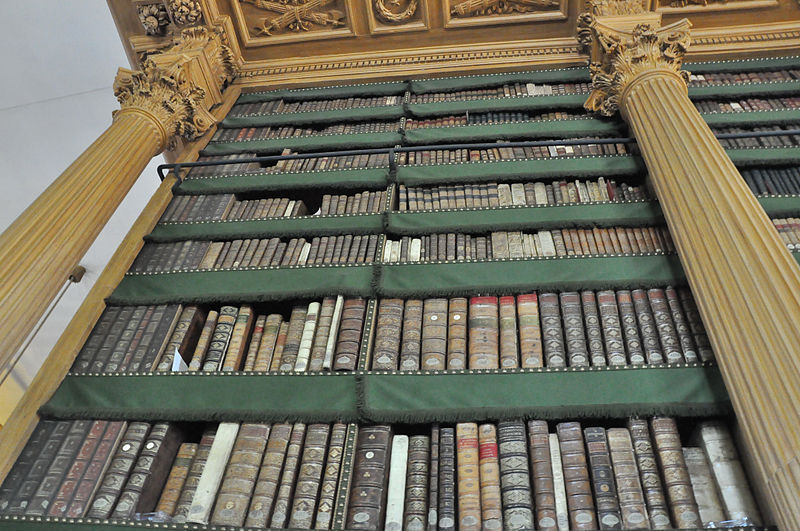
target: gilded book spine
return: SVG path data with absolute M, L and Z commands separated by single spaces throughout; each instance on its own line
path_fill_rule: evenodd
M 629 431 L 624 428 L 609 428 L 607 432 L 608 444 L 616 482 L 623 525 L 623 529 L 649 529 L 645 499 L 635 458 L 632 441 Z
M 331 431 L 330 443 L 328 447 L 324 473 L 320 488 L 319 502 L 317 506 L 314 529 L 330 529 L 333 510 L 341 471 L 344 448 L 347 431 L 347 426 L 342 423 L 335 423 Z
M 285 342 L 281 356 L 279 370 L 282 372 L 289 372 L 293 371 L 296 363 L 298 354 L 307 312 L 307 307 L 300 305 L 296 305 L 292 310 Z
M 440 428 L 439 453 L 438 504 L 438 526 L 440 530 L 456 530 L 456 467 L 455 430 L 451 428 Z
M 308 427 L 293 499 L 291 506 L 291 513 L 288 528 L 311 529 L 317 503 L 325 462 L 325 454 L 331 425 L 325 424 L 312 424 Z
M 237 371 L 242 367 L 249 337 L 252 329 L 254 320 L 253 315 L 253 311 L 250 306 L 244 305 L 239 310 L 232 332 L 230 341 L 224 359 L 221 364 L 221 371 Z
M 607 362 L 605 355 L 600 318 L 595 294 L 591 291 L 582 291 L 580 295 L 585 325 L 589 354 L 592 366 L 605 366 Z
M 430 455 L 430 437 L 423 435 L 409 437 L 409 447 L 407 469 L 405 498 L 403 516 L 403 529 L 410 531 L 424 531 L 426 527 L 428 496 L 429 463 Z
M 462 370 L 467 368 L 467 343 L 468 331 L 467 333 L 468 302 L 466 298 L 451 298 L 449 302 L 448 313 L 447 348 L 447 369 Z
M 521 362 L 522 368 L 534 368 L 543 367 L 541 329 L 539 321 L 539 305 L 537 293 L 531 293 L 517 296 L 517 310 L 518 316 Z
M 536 515 L 537 528 L 546 531 L 554 531 L 558 529 L 553 471 L 551 461 L 548 426 L 546 421 L 533 421 L 528 421 L 528 440 L 530 455 L 530 464 Z
M 217 322 L 219 314 L 215 311 L 209 311 L 204 325 L 188 367 L 190 371 L 198 371 L 202 368 L 204 360 L 208 351 Z
M 399 364 L 400 364 L 400 370 L 407 371 L 420 370 L 420 364 L 423 308 L 423 301 L 414 299 L 410 299 L 405 302 Z
M 613 291 L 598 291 L 597 298 L 605 341 L 605 347 L 608 363 L 610 365 L 624 365 L 627 363 L 622 331 L 615 295 Z
M 403 319 L 403 299 L 381 299 L 378 305 L 377 326 L 373 350 L 372 365 L 372 370 L 397 370 L 400 350 L 400 341 Z
M 163 512 L 169 516 L 173 515 L 191 466 L 193 460 L 197 452 L 198 444 L 194 443 L 183 443 L 179 448 L 176 458 L 172 466 L 160 498 L 156 508 L 156 512 Z
M 275 500 L 272 517 L 270 521 L 270 527 L 279 528 L 285 527 L 289 517 L 290 506 L 293 489 L 299 467 L 302 448 L 307 428 L 305 424 L 301 423 L 295 423 L 292 430 L 292 434 L 290 438 L 283 469 Z
M 308 370 L 312 372 L 322 371 L 324 363 L 327 343 L 330 336 L 333 317 L 336 304 L 336 299 L 332 297 L 326 297 L 323 300 L 320 310 L 318 322 L 310 357 Z
M 628 426 L 633 442 L 636 461 L 639 471 L 650 521 L 651 528 L 658 530 L 670 529 L 671 525 L 667 501 L 662 486 L 655 455 L 652 445 L 648 424 L 645 419 L 629 419 Z
M 199 481 L 206 464 L 216 432 L 216 425 L 205 428 L 203 433 L 194 458 L 193 459 L 176 505 L 173 515 L 173 522 L 182 523 L 186 521 Z
M 10 512 L 14 498 L 21 493 L 22 487 L 29 477 L 36 476 L 33 470 L 33 465 L 39 458 L 49 441 L 57 422 L 52 420 L 40 420 L 18 458 L 0 487 L 0 515 Z
M 479 458 L 478 426 L 474 423 L 460 423 L 456 425 L 458 496 L 458 529 L 462 531 L 480 531 L 482 518 L 481 509 Z
M 68 507 L 65 515 L 70 518 L 76 518 L 83 517 L 87 510 L 89 503 L 99 486 L 100 481 L 110 461 L 111 455 L 118 445 L 125 427 L 125 421 L 107 422 L 107 428 L 94 454 L 85 471 L 81 480 L 77 485 L 71 502 Z
M 366 300 L 361 298 L 346 299 L 343 307 L 333 363 L 333 371 L 354 371 L 357 367 L 362 332 L 366 309 Z
M 472 297 L 470 301 L 468 325 L 469 329 L 469 369 L 491 369 L 499 367 L 499 341 L 498 302 L 497 297 Z
M 361 529 L 374 530 L 383 529 L 386 492 L 386 486 L 390 456 L 391 426 L 371 426 L 363 428 L 359 431 L 354 462 L 354 468 L 346 522 L 346 529 Z
M 558 423 L 557 430 L 560 448 L 571 529 L 578 531 L 598 529 L 585 450 L 580 424 L 576 422 Z
M 545 360 L 548 367 L 566 367 L 566 354 L 559 307 L 558 295 L 554 293 L 541 293 L 539 296 L 539 307 L 541 318 L 541 322 Z
M 515 297 L 511 296 L 499 297 L 499 344 L 500 348 L 499 359 L 501 368 L 514 368 L 519 367 L 519 348 L 517 334 L 517 327 Z
M 403 527 L 403 515 L 405 503 L 406 479 L 407 473 L 409 442 L 409 437 L 405 435 L 393 435 L 392 440 L 388 484 L 386 498 L 386 509 L 385 522 L 383 527 L 384 531 L 401 531 Z
M 503 529 L 502 500 L 500 478 L 500 467 L 498 459 L 499 454 L 495 424 L 481 424 L 478 431 L 479 447 L 479 464 L 482 522 L 481 528 L 486 530 Z
M 245 523 L 245 527 L 267 527 L 272 510 L 292 430 L 292 424 L 277 424 L 272 426 L 266 448 L 252 496 Z
M 421 342 L 421 370 L 444 370 L 446 367 L 447 333 L 448 300 L 443 298 L 426 299 L 423 304 L 423 318 Z
M 624 290 L 617 291 L 617 301 L 626 346 L 628 353 L 628 357 L 630 364 L 635 365 L 645 364 L 647 362 L 639 335 L 639 330 L 636 319 L 636 315 L 630 291 Z
M 528 469 L 528 454 L 526 444 L 525 424 L 520 421 L 505 421 L 497 424 L 500 476 L 504 528 L 510 531 L 534 529 L 533 504 L 531 485 Z
M 315 334 L 321 305 L 317 302 L 312 302 L 308 306 L 297 358 L 294 368 L 294 372 L 305 372 L 308 368 Z
M 647 294 L 651 307 L 656 326 L 663 350 L 669 363 L 677 363 L 685 361 L 681 348 L 680 339 L 674 325 L 671 312 L 663 289 L 649 289 Z
M 584 430 L 589 460 L 598 521 L 601 529 L 617 530 L 622 528 L 622 521 L 616 487 L 605 429 L 597 427 L 591 427 Z
M 281 324 L 283 320 L 282 316 L 278 314 L 271 314 L 267 316 L 264 326 L 264 330 L 254 363 L 253 370 L 261 372 L 270 370 L 278 336 Z
M 692 489 L 688 471 L 683 456 L 682 447 L 675 420 L 667 417 L 656 417 L 651 420 L 653 435 L 667 493 L 674 526 L 678 528 L 694 528 L 700 525 L 699 513 Z
M 658 333 L 653 315 L 644 290 L 633 290 L 631 294 L 638 321 L 644 349 L 648 364 L 663 364 L 665 359 L 658 337 Z
M 563 317 L 564 329 L 566 340 L 567 354 L 570 366 L 574 367 L 585 366 L 589 366 L 589 355 L 582 315 L 582 306 L 579 292 L 564 292 L 560 294 L 561 309 Z
M 231 306 L 223 306 L 220 311 L 217 324 L 202 367 L 202 371 L 218 371 L 224 359 L 229 344 L 238 313 L 238 308 Z
M 260 346 L 261 338 L 263 337 L 264 327 L 266 323 L 266 315 L 259 315 L 255 321 L 252 334 L 242 370 L 246 372 L 253 371 L 258 352 Z

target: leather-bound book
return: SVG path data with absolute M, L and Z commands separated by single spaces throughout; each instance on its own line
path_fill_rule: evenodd
M 86 369 L 86 372 L 100 373 L 104 371 L 105 366 L 110 357 L 112 352 L 125 331 L 126 326 L 131 322 L 136 307 L 132 306 L 125 306 L 120 308 L 117 318 L 112 322 L 107 335 L 104 338 L 102 343 L 92 357 Z
M 692 333 L 700 360 L 704 362 L 714 360 L 714 355 L 708 337 L 706 333 L 695 301 L 689 289 L 687 288 L 678 288 L 678 296 L 688 324 Z
M 598 529 L 594 503 L 581 428 L 579 423 L 575 422 L 558 423 L 557 432 L 560 449 L 569 516 L 570 528 L 578 531 Z
M 539 305 L 537 293 L 518 295 L 516 300 L 519 334 L 519 342 L 521 361 L 521 367 L 526 368 L 535 368 L 543 366 L 542 350 L 541 329 L 539 319 Z
M 94 358 L 104 342 L 106 337 L 110 332 L 122 309 L 120 306 L 107 306 L 95 325 L 86 341 L 76 357 L 70 370 L 72 373 L 81 373 L 89 371 Z
M 498 423 L 497 429 L 500 473 L 500 485 L 502 498 L 503 528 L 511 531 L 518 530 L 534 530 L 533 499 L 529 471 L 529 463 L 525 427 L 524 423 L 520 421 L 504 421 Z
M 418 435 L 409 437 L 409 443 L 404 505 L 403 518 L 403 529 L 410 531 L 425 531 L 428 512 L 428 483 L 430 471 L 429 461 L 430 457 L 430 437 L 425 435 Z
M 225 354 L 228 348 L 236 321 L 239 309 L 234 306 L 223 306 L 220 311 L 217 323 L 201 370 L 206 371 L 214 372 L 219 370 L 224 360 Z
M 717 523 L 727 520 L 717 489 L 716 482 L 713 477 L 710 465 L 703 449 L 695 447 L 683 447 L 683 452 L 692 487 L 698 507 L 701 522 L 704 527 L 711 523 Z
M 345 300 L 341 316 L 341 322 L 339 327 L 333 363 L 333 371 L 356 371 L 358 360 L 367 301 L 361 298 L 354 298 Z
M 463 370 L 467 368 L 467 340 L 468 302 L 466 298 L 459 297 L 449 299 L 448 312 L 447 349 L 447 369 Z
M 641 365 L 647 363 L 640 336 L 631 292 L 627 290 L 621 290 L 616 293 L 618 307 L 621 320 L 621 324 L 629 361 L 633 365 Z
M 458 423 L 456 427 L 456 447 L 457 457 L 456 461 L 458 502 L 458 529 L 462 531 L 480 531 L 482 518 L 481 509 L 479 451 L 478 426 L 474 423 Z
M 386 507 L 385 522 L 383 527 L 384 531 L 401 531 L 403 527 L 403 518 L 405 502 L 407 468 L 408 464 L 409 437 L 405 435 L 393 435 L 392 440 L 388 482 L 386 498 Z
M 690 326 L 681 306 L 677 291 L 671 287 L 667 287 L 664 291 L 675 328 L 680 344 L 684 359 L 687 363 L 693 363 L 698 361 L 698 354 L 697 350 Z
M 250 500 L 260 467 L 270 430 L 270 424 L 242 424 L 239 429 L 216 499 L 213 513 L 210 520 L 211 525 L 224 525 L 239 526 L 243 525 Z
M 404 304 L 402 299 L 381 299 L 378 304 L 377 322 L 375 339 L 373 348 L 372 365 L 372 370 L 397 370 L 400 352 L 400 343 L 403 319 L 403 308 Z
M 282 528 L 286 526 L 290 513 L 290 508 L 292 494 L 299 467 L 301 454 L 307 428 L 305 424 L 301 423 L 294 423 L 291 437 L 290 437 L 280 481 L 274 503 L 272 516 L 270 520 L 270 527 L 277 528 Z
M 499 364 L 500 368 L 514 368 L 519 367 L 519 352 L 515 298 L 512 296 L 499 297 Z
M 194 458 L 197 453 L 199 444 L 186 442 L 180 445 L 174 462 L 173 463 L 156 507 L 155 512 L 162 512 L 171 517 L 174 513 L 182 490 L 185 483 Z
M 323 370 L 327 343 L 330 336 L 333 316 L 336 304 L 336 298 L 332 297 L 325 297 L 322 302 L 316 327 L 316 331 L 311 349 L 310 357 L 308 367 L 308 371 L 315 372 Z
M 345 300 L 342 295 L 337 296 L 331 321 L 331 326 L 325 350 L 325 356 L 323 360 L 323 370 L 332 370 L 336 348 L 341 322 Z
M 582 308 L 590 361 L 592 366 L 603 366 L 607 365 L 602 334 L 602 330 L 598 308 L 595 293 L 592 291 L 582 291 L 580 294 L 581 304 Z
M 637 466 L 630 434 L 626 428 L 611 428 L 607 430 L 608 444 L 617 487 L 623 529 L 649 529 L 649 525 L 644 495 Z
M 400 351 L 399 367 L 401 371 L 411 371 L 420 369 L 421 338 L 422 330 L 423 306 L 423 301 L 416 299 L 409 299 L 405 303 Z
M 276 342 L 283 319 L 280 314 L 271 314 L 267 316 L 264 326 L 264 330 L 256 356 L 255 362 L 252 370 L 261 372 L 270 370 L 270 368 L 275 350 Z
M 680 340 L 672 320 L 672 315 L 663 289 L 648 289 L 647 294 L 649 300 L 659 337 L 661 341 L 662 349 L 669 363 L 677 363 L 685 361 L 682 351 Z
M 680 439 L 675 420 L 668 417 L 654 417 L 651 421 L 654 442 L 667 493 L 667 497 L 674 527 L 681 529 L 700 527 L 699 512 L 684 459 Z
M 55 496 L 46 507 L 46 515 L 51 516 L 64 516 L 67 508 L 71 501 L 78 483 L 82 478 L 102 438 L 108 423 L 107 421 L 92 421 L 86 434 L 73 461 L 69 466 L 63 479 L 57 487 Z
M 499 332 L 498 301 L 497 297 L 472 297 L 470 300 L 468 324 L 469 328 L 469 344 L 468 349 L 470 369 L 494 369 L 499 367 Z
M 244 361 L 244 357 L 254 322 L 253 308 L 248 305 L 243 305 L 239 310 L 232 332 L 230 341 L 221 365 L 221 371 L 235 371 L 240 370 Z
M 392 430 L 391 426 L 370 426 L 359 429 L 354 459 L 354 467 L 345 528 L 350 529 L 361 529 L 376 530 L 383 529 L 386 494 L 386 488 L 390 459 L 390 445 Z
M 174 354 L 176 350 L 180 353 L 185 360 L 189 359 L 190 352 L 191 354 L 195 346 L 204 321 L 204 313 L 196 306 L 188 306 L 183 308 L 176 324 L 171 334 L 170 338 L 162 352 L 160 359 L 154 359 L 153 364 L 157 363 L 157 371 L 162 372 L 169 372 L 172 366 Z
M 285 321 L 282 321 L 279 327 L 275 345 L 269 370 L 272 371 L 279 371 L 281 364 L 282 356 L 288 333 L 289 326 L 289 322 Z
M 608 529 L 617 530 L 622 529 L 622 520 L 612 466 L 605 429 L 598 427 L 591 427 L 584 430 L 589 461 L 598 520 L 601 529 Z
M 644 493 L 651 528 L 657 530 L 670 529 L 671 523 L 667 501 L 662 486 L 660 473 L 653 448 L 647 420 L 633 418 L 628 421 L 628 426 L 633 443 L 636 460 Z
M 612 291 L 597 291 L 597 299 L 602 325 L 607 359 L 609 365 L 625 365 L 627 362 L 620 319 L 617 306 L 615 293 Z
M 631 292 L 642 341 L 642 345 L 647 359 L 647 363 L 653 365 L 659 365 L 665 363 L 665 357 L 659 339 L 655 321 L 648 301 L 646 291 L 639 289 Z
M 129 422 L 120 442 L 103 477 L 90 505 L 86 517 L 104 519 L 110 516 L 118 500 L 127 479 L 136 462 L 137 458 L 151 427 L 150 423 L 138 422 Z
M 320 308 L 321 304 L 317 302 L 313 302 L 308 305 L 304 326 L 301 337 L 300 346 L 294 368 L 294 372 L 305 372 L 308 368 L 310 357 L 317 325 Z
M 314 527 L 316 529 L 330 529 L 341 470 L 342 459 L 347 432 L 347 426 L 342 423 L 336 423 L 332 426 L 330 441 L 327 450 L 324 472 L 320 487 L 319 501 L 317 505 Z
M 751 492 L 732 438 L 726 426 L 719 421 L 707 421 L 700 424 L 698 438 L 711 466 L 712 473 L 721 494 L 722 502 L 727 518 L 733 520 L 746 520 L 757 526 L 762 524 L 761 516 Z
M 457 529 L 456 512 L 456 449 L 455 428 L 440 428 L 439 451 L 438 501 L 438 526 L 440 530 L 453 530 Z
M 134 513 L 143 513 L 152 512 L 155 507 L 169 471 L 170 464 L 173 462 L 183 435 L 174 423 L 159 422 L 154 424 L 143 445 L 139 456 L 127 480 L 117 503 L 110 518 L 130 519 Z
M 25 515 L 36 516 L 45 516 L 57 494 L 59 489 L 69 472 L 75 458 L 82 448 L 86 437 L 93 424 L 91 421 L 76 420 L 71 422 L 71 425 L 59 448 L 25 510 Z
M 439 472 L 440 466 L 439 462 L 440 456 L 440 428 L 438 424 L 434 424 L 431 428 L 430 445 L 429 475 L 428 480 L 427 519 L 427 525 L 425 529 L 428 531 L 434 531 L 438 530 L 439 514 Z
M 287 334 L 280 361 L 279 371 L 283 372 L 290 372 L 294 371 L 301 340 L 307 312 L 307 307 L 303 305 L 295 305 L 292 310 L 289 322 Z
M 565 480 L 558 435 L 552 432 L 549 436 L 550 457 L 552 466 L 554 494 L 555 496 L 556 517 L 557 527 L 559 531 L 570 531 L 570 523 L 567 499 L 567 494 L 565 488 Z
M 253 492 L 245 522 L 245 527 L 268 527 L 287 451 L 293 428 L 292 424 L 276 424 L 272 426 L 264 455 Z
M 496 428 L 494 424 L 481 424 L 478 429 L 479 453 L 480 495 L 481 517 L 481 530 L 503 529 L 502 497 L 501 493 L 499 455 Z
M 560 296 L 561 310 L 563 318 L 564 333 L 566 338 L 567 355 L 569 362 L 569 366 L 589 366 L 589 354 L 583 322 L 582 309 L 582 305 L 579 292 L 562 292 Z
M 547 367 L 566 367 L 566 353 L 560 312 L 558 295 L 554 293 L 539 293 L 539 307 L 543 339 L 543 348 Z
M 148 312 L 148 306 L 136 306 L 130 319 L 125 324 L 121 335 L 118 339 L 111 351 L 109 356 L 102 368 L 102 372 L 110 373 L 113 372 L 119 372 L 128 353 L 137 346 L 143 332 L 149 322 L 149 318 L 152 314 L 152 306 Z
M 37 424 L 22 451 L 0 487 L 0 514 L 5 514 L 9 511 L 16 496 L 20 494 L 24 483 L 30 479 L 36 479 L 37 475 L 34 470 L 34 464 L 40 457 L 48 443 L 50 437 L 59 422 L 52 420 L 40 420 Z M 55 450 L 50 456 L 54 456 Z
M 330 430 L 330 424 L 312 424 L 308 426 L 293 498 L 291 504 L 291 513 L 288 528 L 311 529 L 313 522 L 325 464 L 325 456 Z
M 246 353 L 243 366 L 241 370 L 247 372 L 254 370 L 255 363 L 260 345 L 261 339 L 263 337 L 264 327 L 266 323 L 266 315 L 259 315 L 255 320 L 253 327 L 253 331 L 249 341 L 249 346 Z
M 423 305 L 423 312 L 421 346 L 421 370 L 444 370 L 446 366 L 447 335 L 448 302 L 447 298 L 437 298 L 433 299 L 425 299 Z
M 553 469 L 551 458 L 548 427 L 547 422 L 531 420 L 527 423 L 528 433 L 528 441 L 530 456 L 530 466 L 533 490 L 536 525 L 537 529 L 544 531 L 555 531 L 558 527 Z
M 154 316 L 143 337 L 126 368 L 126 372 L 151 371 L 155 369 L 157 362 L 166 350 L 173 332 L 177 325 L 181 312 L 181 305 L 165 305 L 159 318 Z M 157 309 L 156 314 L 161 313 Z
M 189 371 L 198 371 L 202 368 L 204 360 L 209 348 L 219 315 L 217 311 L 209 311 L 193 353 L 188 367 Z

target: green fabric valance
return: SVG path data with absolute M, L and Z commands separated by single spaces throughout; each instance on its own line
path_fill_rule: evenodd
M 397 105 L 370 107 L 357 107 L 323 111 L 266 114 L 238 117 L 228 117 L 222 123 L 222 127 L 230 128 L 239 127 L 250 127 L 280 125 L 301 125 L 359 121 L 383 119 L 387 120 L 398 119 L 404 115 L 403 105 Z
M 383 147 L 389 147 L 402 143 L 402 135 L 397 132 L 385 132 L 381 133 L 366 133 L 315 135 L 234 142 L 215 142 L 208 144 L 201 154 L 206 155 L 215 155 L 236 154 L 244 152 L 271 153 L 280 153 L 285 149 L 289 149 L 301 151 L 355 149 Z
M 497 86 L 507 83 L 536 83 L 540 84 L 559 83 L 572 83 L 589 82 L 589 70 L 584 67 L 577 67 L 554 70 L 546 70 L 490 74 L 471 76 L 435 78 L 431 79 L 417 79 L 410 82 L 411 93 L 418 94 L 474 89 Z
M 248 174 L 202 178 L 190 178 L 183 181 L 178 188 L 177 193 L 182 194 L 206 194 L 316 188 L 324 188 L 373 190 L 386 189 L 389 177 L 389 168 L 368 168 L 290 173 L 256 174 Z
M 370 83 L 354 85 L 341 85 L 300 89 L 283 89 L 272 91 L 247 93 L 240 95 L 236 104 L 272 101 L 272 100 L 283 99 L 287 101 L 299 101 L 317 99 L 330 99 L 369 96 L 398 95 L 403 95 L 410 84 L 406 81 L 394 81 L 390 82 Z
M 581 108 L 586 100 L 587 94 L 570 94 L 566 95 L 538 96 L 478 99 L 465 101 L 449 101 L 430 103 L 413 103 L 405 105 L 412 116 L 424 117 L 450 114 L 454 113 L 475 112 L 516 111 L 564 108 Z

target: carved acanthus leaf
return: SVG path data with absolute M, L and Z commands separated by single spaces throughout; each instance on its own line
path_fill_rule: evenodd
M 644 0 L 586 0 L 586 11 L 595 16 L 606 16 L 629 15 L 645 13 L 647 11 L 645 7 Z
M 592 79 L 593 91 L 584 106 L 588 110 L 597 111 L 606 116 L 611 116 L 618 111 L 622 92 L 629 83 L 640 74 L 655 70 L 673 72 L 688 82 L 689 73 L 681 70 L 683 57 L 690 43 L 689 22 L 684 21 L 680 24 L 657 29 L 647 25 L 637 25 L 630 34 L 625 36 L 600 29 L 594 23 L 592 27 L 597 46 L 601 47 L 601 60 L 590 63 L 590 74 Z
M 168 4 L 168 8 L 174 22 L 179 26 L 193 25 L 199 22 L 202 18 L 202 9 L 199 1 L 195 0 L 169 0 Z

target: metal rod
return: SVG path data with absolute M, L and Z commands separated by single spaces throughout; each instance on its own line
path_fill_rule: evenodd
M 417 146 L 377 148 L 356 150 L 332 151 L 284 155 L 256 156 L 242 159 L 187 162 L 161 164 L 156 169 L 162 182 L 166 176 L 164 170 L 187 168 L 249 163 L 254 163 L 336 156 L 364 155 L 376 154 L 424 151 L 428 150 L 459 149 L 481 149 L 515 147 L 530 147 L 560 145 L 612 144 L 621 143 L 635 143 L 635 137 L 614 137 L 612 138 L 594 138 L 551 140 L 508 142 L 491 142 L 460 144 L 441 144 Z M 800 135 L 800 129 L 757 132 L 721 133 L 715 136 L 719 139 L 729 139 L 791 135 Z

